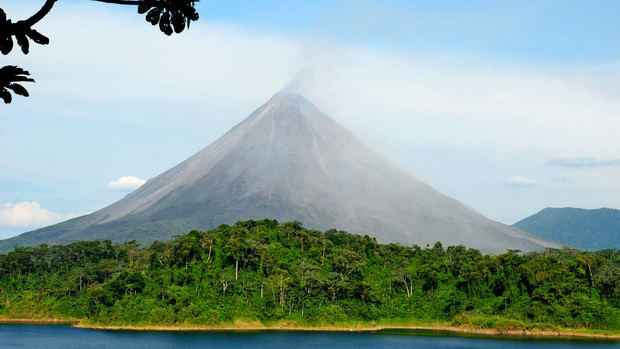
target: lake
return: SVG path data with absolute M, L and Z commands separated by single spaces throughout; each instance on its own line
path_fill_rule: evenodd
M 620 342 L 574 339 L 530 339 L 465 337 L 451 336 L 446 333 L 427 331 L 382 331 L 370 333 L 348 332 L 311 332 L 265 331 L 187 332 L 117 331 L 93 330 L 54 325 L 16 325 L 2 324 L 0 328 L 0 348 L 40 348 L 44 349 L 91 348 L 120 348 L 124 349 L 145 348 L 151 349 L 166 348 L 251 348 L 255 349 L 266 348 L 388 348 L 468 349 L 479 348 L 523 349 L 529 348 L 620 348 Z

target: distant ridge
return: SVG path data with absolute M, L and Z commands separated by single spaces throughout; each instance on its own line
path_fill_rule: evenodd
M 166 171 L 117 202 L 96 212 L 0 242 L 0 249 L 5 250 L 19 245 L 54 244 L 83 240 L 108 239 L 115 241 L 136 240 L 145 244 L 158 239 L 167 239 L 191 229 L 209 229 L 224 223 L 230 224 L 239 220 L 273 218 L 282 221 L 299 221 L 311 228 L 325 230 L 333 228 L 377 237 L 380 242 L 426 245 L 440 241 L 445 245 L 464 245 L 490 252 L 499 252 L 514 249 L 529 251 L 560 246 L 517 229 L 488 219 L 465 205 L 436 191 L 426 184 L 413 177 L 363 144 L 352 134 L 319 110 L 302 96 L 294 93 L 279 93 L 216 141 L 178 165 Z
M 559 242 L 575 248 L 586 250 L 597 250 L 611 248 L 620 249 L 620 210 L 608 208 L 593 209 L 567 208 L 546 208 L 541 211 L 514 224 L 516 228 L 533 233 L 539 236 Z

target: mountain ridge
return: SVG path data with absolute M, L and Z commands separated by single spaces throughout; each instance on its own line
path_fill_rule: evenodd
M 560 242 L 572 247 L 587 250 L 598 250 L 608 248 L 620 248 L 620 210 L 610 208 L 588 209 L 569 207 L 556 208 L 548 207 L 535 214 L 525 218 L 514 224 L 513 226 L 545 238 Z

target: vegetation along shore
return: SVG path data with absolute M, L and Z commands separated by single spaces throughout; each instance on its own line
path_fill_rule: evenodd
M 440 243 L 426 247 L 381 244 L 372 238 L 334 230 L 322 232 L 303 228 L 299 222 L 279 223 L 273 220 L 239 222 L 233 226 L 223 225 L 208 232 L 194 231 L 170 241 L 155 242 L 142 248 L 133 242 L 117 244 L 107 241 L 89 241 L 60 246 L 21 247 L 0 256 L 0 322 L 63 323 L 92 328 L 146 330 L 285 330 L 373 331 L 385 329 L 420 329 L 494 335 L 572 336 L 620 338 L 620 253 L 615 249 L 587 252 L 565 249 L 522 254 L 515 251 L 493 256 L 459 246 L 443 247 Z

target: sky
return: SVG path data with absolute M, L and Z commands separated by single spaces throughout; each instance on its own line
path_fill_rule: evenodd
M 201 19 L 180 35 L 165 36 L 129 7 L 81 0 L 61 0 L 35 29 L 51 38 L 50 45 L 33 47 L 27 57 L 18 50 L 0 58 L 0 65 L 16 64 L 30 71 L 38 83 L 27 85 L 31 98 L 15 97 L 13 104 L 0 106 L 0 239 L 103 208 L 216 140 L 285 86 L 291 86 L 377 151 L 427 183 L 497 221 L 511 224 L 546 207 L 620 208 L 620 26 L 618 1 L 303 1 L 211 0 L 198 3 Z M 43 1 L 2 0 L 2 8 L 15 20 L 32 15 Z

